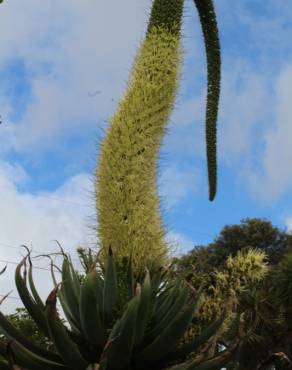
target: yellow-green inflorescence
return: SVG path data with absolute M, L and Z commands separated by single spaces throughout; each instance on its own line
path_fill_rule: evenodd
M 173 109 L 179 82 L 181 58 L 181 23 L 183 11 L 183 0 L 154 0 L 146 36 L 140 48 L 134 64 L 125 94 L 110 122 L 107 134 L 100 148 L 100 157 L 97 170 L 96 197 L 99 227 L 98 231 L 102 250 L 105 256 L 110 245 L 117 256 L 132 255 L 134 265 L 137 271 L 145 267 L 150 261 L 160 264 L 164 263 L 168 255 L 168 249 L 162 220 L 159 213 L 160 204 L 157 189 L 157 161 L 161 142 L 171 113 Z

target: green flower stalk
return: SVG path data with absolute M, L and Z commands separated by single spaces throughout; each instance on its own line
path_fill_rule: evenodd
M 217 120 L 219 103 L 221 72 L 221 58 L 219 36 L 215 10 L 212 0 L 194 0 L 196 6 L 199 14 L 202 29 L 204 37 L 207 60 L 208 81 L 206 115 L 206 145 L 208 170 L 209 188 L 209 199 L 211 202 L 215 198 L 217 187 Z
M 136 268 L 144 267 L 150 257 L 159 264 L 164 263 L 169 251 L 164 237 L 165 233 L 159 211 L 159 198 L 157 192 L 156 175 L 157 171 L 156 164 L 161 141 L 165 133 L 165 128 L 174 105 L 179 79 L 179 69 L 181 58 L 181 22 L 183 11 L 183 0 L 159 0 L 154 1 L 146 37 L 139 50 L 125 94 L 118 107 L 117 111 L 112 118 L 108 132 L 101 146 L 99 166 L 97 172 L 96 196 L 99 226 L 98 230 L 104 252 L 111 246 L 117 256 L 132 254 L 133 262 Z

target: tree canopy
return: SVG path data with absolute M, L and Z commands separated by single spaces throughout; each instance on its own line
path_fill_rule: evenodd
M 214 241 L 205 246 L 196 246 L 186 254 L 174 259 L 173 266 L 175 272 L 183 276 L 197 289 L 203 285 L 210 304 L 208 314 L 205 318 L 211 319 L 214 314 L 220 315 L 228 302 L 233 302 L 233 305 L 229 305 L 229 310 L 235 314 L 243 313 L 252 333 L 243 344 L 238 354 L 238 359 L 240 364 L 239 369 L 258 369 L 259 364 L 264 364 L 273 353 L 283 352 L 288 358 L 292 358 L 292 327 L 291 323 L 292 305 L 292 238 L 291 234 L 274 226 L 271 222 L 265 219 L 248 218 L 235 225 L 226 225 L 221 231 Z M 248 281 L 246 277 L 244 259 L 238 260 L 238 256 L 247 255 L 255 249 L 265 254 L 268 270 L 263 279 L 256 281 Z M 290 367 L 281 367 L 284 362 L 275 356 L 274 362 L 270 359 L 263 369 L 270 369 L 277 363 L 276 369 L 288 368 Z M 240 285 L 241 278 L 235 274 L 235 269 L 230 267 L 230 262 L 237 260 L 238 269 L 244 278 L 244 284 Z M 228 340 L 224 333 L 217 342 Z M 233 285 L 237 285 L 238 289 L 230 290 Z M 202 326 L 206 325 L 207 320 L 198 324 Z

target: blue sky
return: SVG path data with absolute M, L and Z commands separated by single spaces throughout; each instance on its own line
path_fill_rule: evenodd
M 94 245 L 94 238 L 90 226 L 95 224 L 92 183 L 99 143 L 109 120 L 125 87 L 135 52 L 145 32 L 151 0 L 113 0 L 89 1 L 65 0 L 35 1 L 7 0 L 0 6 L 0 112 L 3 122 L 0 128 L 0 195 L 2 210 L 0 217 L 0 260 L 18 261 L 20 257 L 18 246 L 24 243 L 34 246 L 36 251 L 54 250 L 53 239 L 58 239 L 66 250 L 74 252 L 77 245 Z M 184 63 L 182 69 L 182 82 L 175 109 L 162 147 L 158 182 L 162 201 L 162 212 L 168 231 L 168 238 L 176 243 L 178 252 L 188 251 L 193 245 L 209 243 L 218 234 L 224 225 L 238 222 L 245 217 L 262 217 L 270 219 L 277 226 L 292 230 L 292 103 L 292 8 L 290 0 L 240 0 L 233 2 L 226 0 L 215 0 L 221 37 L 223 65 L 222 90 L 218 127 L 219 160 L 218 193 L 214 202 L 210 203 L 208 197 L 204 140 L 204 108 L 206 89 L 206 69 L 202 35 L 193 1 L 187 0 L 183 30 Z M 10 264 L 5 280 L 10 287 L 14 267 Z

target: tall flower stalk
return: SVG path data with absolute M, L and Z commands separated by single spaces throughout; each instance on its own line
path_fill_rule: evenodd
M 107 135 L 101 146 L 99 165 L 97 172 L 97 183 L 96 194 L 101 245 L 106 249 L 110 244 L 117 255 L 132 254 L 134 265 L 145 264 L 149 257 L 154 260 L 161 262 L 166 258 L 168 249 L 165 241 L 163 224 L 159 212 L 159 200 L 156 183 L 156 163 L 161 141 L 165 132 L 165 128 L 174 105 L 178 85 L 181 54 L 180 40 L 181 36 L 180 29 L 183 10 L 183 0 L 162 0 L 154 2 L 146 37 L 139 50 L 126 91 L 111 121 Z
M 207 60 L 207 70 L 208 74 L 207 89 L 206 124 L 206 145 L 209 187 L 209 200 L 211 201 L 215 199 L 217 188 L 217 121 L 220 92 L 221 68 L 221 58 L 219 36 L 215 10 L 212 0 L 194 0 L 199 14 L 202 29 L 204 37 Z
M 160 206 L 157 188 L 157 161 L 161 142 L 166 130 L 166 126 L 173 109 L 179 84 L 182 55 L 181 48 L 181 28 L 184 0 L 154 0 L 148 25 L 146 36 L 137 54 L 125 94 L 119 104 L 116 112 L 111 119 L 107 134 L 101 145 L 99 161 L 97 169 L 96 194 L 96 201 L 99 225 L 98 232 L 104 257 L 110 245 L 117 256 L 132 255 L 134 265 L 138 270 L 145 267 L 149 261 L 159 264 L 164 263 L 167 258 L 169 250 L 165 237 L 165 229 L 159 211 Z M 213 37 L 217 31 L 216 20 L 214 21 L 213 5 L 211 0 L 196 2 L 205 37 L 208 65 L 207 130 L 207 140 L 210 187 L 210 200 L 214 198 L 216 190 L 216 125 L 220 77 L 220 59 L 218 60 L 218 45 Z M 210 59 L 216 55 L 214 62 L 214 69 Z M 212 37 L 208 36 L 208 28 L 211 28 Z M 212 48 L 216 48 L 215 54 Z

